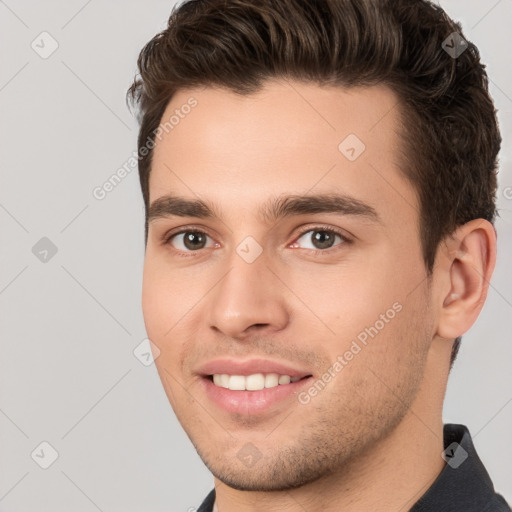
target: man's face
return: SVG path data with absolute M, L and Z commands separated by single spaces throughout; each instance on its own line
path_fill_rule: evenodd
M 402 152 L 397 99 L 386 87 L 343 89 L 289 82 L 268 82 L 260 93 L 243 97 L 219 88 L 181 90 L 173 97 L 161 121 L 166 122 L 178 108 L 180 120 L 156 143 L 150 180 L 150 217 L 143 283 L 143 312 L 148 335 L 161 352 L 156 363 L 164 388 L 178 418 L 206 465 L 218 479 L 238 489 L 267 490 L 295 487 L 346 467 L 359 455 L 387 437 L 407 414 L 422 381 L 427 355 L 435 330 L 419 237 L 417 196 L 397 167 Z M 286 206 L 271 216 L 272 206 L 287 196 L 315 196 L 319 195 L 344 196 L 337 211 L 302 201 L 300 210 Z M 174 207 L 163 199 L 168 195 L 206 203 L 214 212 L 210 216 Z M 193 108 L 182 108 L 192 96 L 198 104 Z

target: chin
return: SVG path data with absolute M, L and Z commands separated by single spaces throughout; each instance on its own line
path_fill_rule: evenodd
M 253 467 L 247 467 L 237 459 L 235 464 L 229 465 L 229 461 L 218 456 L 204 457 L 198 452 L 205 465 L 216 478 L 233 489 L 244 491 L 268 492 L 289 490 L 300 487 L 318 480 L 331 473 L 331 468 L 324 465 L 330 461 L 308 458 L 301 454 L 291 457 L 281 453 L 271 462 L 262 459 L 256 462 Z

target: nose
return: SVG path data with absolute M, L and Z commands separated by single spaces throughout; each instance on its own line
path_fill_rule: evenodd
M 243 340 L 245 336 L 254 335 L 255 331 L 263 331 L 267 334 L 284 329 L 289 321 L 289 307 L 287 303 L 287 289 L 274 270 L 268 266 L 268 261 L 262 255 L 255 262 L 248 263 L 236 255 L 232 260 L 232 265 L 225 276 L 214 289 L 209 299 L 209 324 L 212 329 L 219 331 L 233 339 Z

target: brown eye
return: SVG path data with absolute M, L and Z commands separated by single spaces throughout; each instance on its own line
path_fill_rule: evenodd
M 318 227 L 302 232 L 294 246 L 298 244 L 301 239 L 305 241 L 300 243 L 301 248 L 313 250 L 325 251 L 349 241 L 348 239 L 335 230 Z M 335 244 L 337 237 L 341 241 L 337 244 Z M 308 243 L 311 245 L 308 247 Z
M 175 249 L 186 252 L 192 251 L 196 251 L 205 248 L 206 246 L 208 236 L 206 233 L 199 231 L 184 231 L 174 234 L 168 238 L 167 243 L 172 245 Z

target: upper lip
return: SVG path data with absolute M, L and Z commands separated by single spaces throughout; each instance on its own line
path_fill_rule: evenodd
M 261 358 L 256 359 L 240 360 L 229 358 L 210 360 L 199 368 L 198 373 L 207 376 L 217 374 L 239 375 L 246 376 L 259 373 L 267 374 L 274 373 L 281 375 L 287 375 L 291 377 L 298 377 L 302 378 L 312 374 L 308 371 L 292 366 L 288 364 Z

